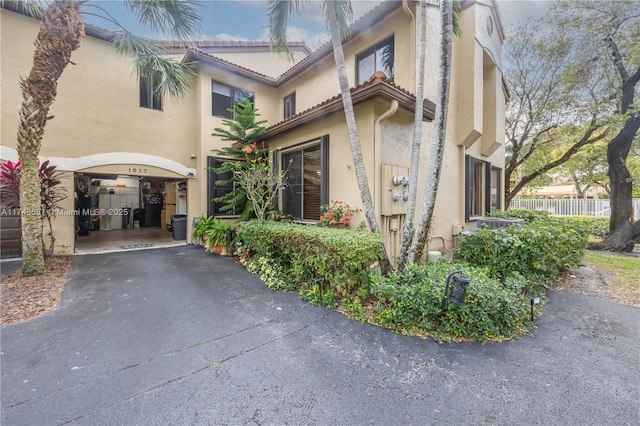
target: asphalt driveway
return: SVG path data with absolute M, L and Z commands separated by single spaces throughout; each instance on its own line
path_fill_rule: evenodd
M 640 424 L 640 331 L 640 309 L 560 292 L 551 292 L 546 314 L 538 320 L 533 335 L 502 343 L 439 345 L 433 341 L 393 334 L 387 330 L 349 320 L 341 314 L 304 303 L 295 293 L 273 292 L 232 260 L 205 253 L 199 246 L 73 257 L 73 270 L 57 309 L 28 322 L 4 326 L 1 330 L 1 425 L 199 425 L 222 424 L 529 424 L 588 425 Z

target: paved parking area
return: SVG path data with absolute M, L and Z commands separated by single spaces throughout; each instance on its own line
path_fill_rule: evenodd
M 532 336 L 501 343 L 439 345 L 431 340 L 397 335 L 385 329 L 352 321 L 339 313 L 306 304 L 295 293 L 273 292 L 232 260 L 206 253 L 199 247 L 187 246 L 162 249 L 74 257 L 72 272 L 58 307 L 44 316 L 23 323 L 7 325 L 1 328 L 1 425 L 187 425 L 238 424 L 478 424 L 640 425 L 639 398 L 640 309 L 552 290 L 545 315 L 538 320 Z

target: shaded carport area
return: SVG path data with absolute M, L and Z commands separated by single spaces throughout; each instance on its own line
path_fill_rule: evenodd
M 40 318 L 2 327 L 2 424 L 144 425 L 262 424 L 638 424 L 640 371 L 638 367 L 640 309 L 581 296 L 552 291 L 545 315 L 538 320 L 533 335 L 502 343 L 439 345 L 431 340 L 399 335 L 374 326 L 349 320 L 340 313 L 303 303 L 296 293 L 274 292 L 232 260 L 203 252 L 201 247 L 187 246 L 163 249 L 73 257 L 73 269 L 58 308 Z

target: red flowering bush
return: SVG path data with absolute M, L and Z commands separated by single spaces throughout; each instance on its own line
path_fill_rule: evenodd
M 324 205 L 320 208 L 322 215 L 320 216 L 318 225 L 323 226 L 336 225 L 340 224 L 347 226 L 355 213 L 363 211 L 359 208 L 353 208 L 348 204 L 342 201 L 332 199 L 329 205 Z

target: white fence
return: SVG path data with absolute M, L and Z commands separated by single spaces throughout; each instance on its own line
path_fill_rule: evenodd
M 549 211 L 551 215 L 570 216 L 575 216 L 580 215 L 591 216 L 610 217 L 610 200 L 606 199 L 513 199 L 510 204 L 510 209 L 537 210 L 544 210 Z M 640 199 L 633 199 L 633 216 L 636 220 L 640 220 Z

